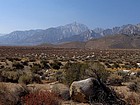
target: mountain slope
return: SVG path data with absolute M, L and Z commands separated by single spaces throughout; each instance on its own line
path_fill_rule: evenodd
M 66 26 L 61 26 L 54 28 L 49 28 L 45 30 L 37 30 L 21 31 L 16 31 L 6 35 L 5 36 L 1 36 L 0 39 L 0 44 L 3 45 L 37 45 L 43 43 L 52 43 L 54 44 L 59 42 L 59 40 L 75 35 L 79 34 L 88 30 L 89 30 L 88 27 L 82 24 L 74 22 L 75 23 L 64 25 Z
M 115 35 L 113 36 L 107 36 L 97 39 L 93 39 L 86 42 L 85 47 L 85 48 L 96 49 L 110 49 L 108 48 L 115 49 L 131 49 L 136 48 L 134 49 L 140 48 L 140 36 L 138 35 L 133 36 L 125 35 Z
M 72 42 L 61 44 L 57 46 L 54 47 L 69 48 L 79 48 L 94 49 L 140 49 L 140 35 L 130 35 L 132 36 L 128 35 L 121 34 L 119 35 L 115 35 L 105 36 L 101 38 L 93 39 L 90 40 L 85 42 Z
M 125 34 L 130 35 L 139 34 L 140 32 L 140 24 L 134 25 L 130 24 L 126 24 L 128 25 L 124 25 L 119 27 L 114 27 L 111 29 L 104 29 L 106 30 L 100 29 L 100 31 L 96 31 L 95 29 L 95 32 L 102 35 L 103 36 L 110 35 L 121 34 Z
M 70 43 L 66 43 L 60 44 L 55 46 L 55 48 L 77 48 L 80 49 L 78 48 L 82 49 L 85 48 L 85 42 L 68 42 Z
M 64 26 L 55 27 L 53 28 L 49 28 L 45 30 L 37 30 L 19 31 L 15 31 L 11 33 L 6 35 L 0 36 L 0 45 L 39 45 L 43 43 L 57 44 L 71 42 L 75 42 L 79 41 L 80 42 L 85 42 L 91 39 L 101 38 L 102 37 L 110 35 L 114 35 L 119 34 L 119 35 L 124 34 L 131 36 L 136 35 L 140 35 L 140 24 L 133 25 L 131 24 L 124 25 L 119 27 L 115 27 L 111 29 L 106 29 L 98 28 L 91 30 L 86 26 L 86 25 L 74 22 L 75 23 L 68 24 Z M 119 36 L 117 37 L 121 37 L 123 36 Z
M 75 41 L 84 42 L 94 38 L 99 38 L 102 36 L 100 34 L 96 33 L 92 30 L 88 30 L 84 32 L 77 35 L 74 35 L 70 37 L 64 38 L 59 41 L 60 43 L 67 42 L 77 42 Z
M 6 45 L 12 45 L 10 44 L 16 45 L 17 44 L 24 45 L 23 41 L 24 41 L 35 34 L 39 33 L 43 30 L 31 30 L 27 31 L 15 31 L 11 33 L 0 37 L 0 43 Z

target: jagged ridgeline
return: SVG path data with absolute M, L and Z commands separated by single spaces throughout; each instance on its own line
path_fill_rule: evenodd
M 130 24 L 121 26 L 119 27 L 115 27 L 111 29 L 107 29 L 97 28 L 92 30 L 85 25 L 80 23 L 75 22 L 73 23 L 62 26 L 54 27 L 43 30 L 41 29 L 34 30 L 20 31 L 15 31 L 5 35 L 0 35 L 0 45 L 38 45 L 42 44 L 45 45 L 44 43 L 51 44 L 58 44 L 74 42 L 86 42 L 92 39 L 94 39 L 103 38 L 102 40 L 105 38 L 106 41 L 110 40 L 110 37 L 109 38 L 104 36 L 110 35 L 112 36 L 117 35 L 121 35 L 117 37 L 122 40 L 119 40 L 122 43 L 126 43 L 125 40 L 126 38 L 126 41 L 128 37 L 125 37 L 126 35 L 131 37 L 129 38 L 132 39 L 132 44 L 132 48 L 139 48 L 136 46 L 139 46 L 139 38 L 140 28 L 140 24 L 134 25 Z M 116 46 L 121 46 L 116 43 L 115 44 L 115 45 L 111 43 L 113 41 L 111 41 L 107 47 L 112 48 L 119 48 Z M 111 37 L 111 38 L 117 42 L 119 41 L 117 40 L 119 39 L 115 37 Z M 96 46 L 102 44 L 98 42 L 98 43 L 94 41 L 94 42 Z M 128 43 L 127 45 L 123 45 L 123 49 L 124 48 L 128 46 L 131 47 Z M 83 44 L 81 48 L 83 48 Z M 102 43 L 105 44 L 106 46 L 106 43 Z M 123 39 L 122 37 L 123 34 Z M 80 44 L 79 46 L 81 46 Z M 86 47 L 85 45 L 84 47 Z

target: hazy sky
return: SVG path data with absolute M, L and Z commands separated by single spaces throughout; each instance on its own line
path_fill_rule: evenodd
M 0 0 L 0 33 L 8 33 L 12 31 L 18 30 L 39 29 L 45 29 L 51 27 L 68 24 L 68 23 L 77 22 L 82 23 L 86 25 L 91 29 L 97 27 L 106 28 L 110 28 L 114 26 L 119 26 L 125 24 L 131 23 L 132 24 L 140 23 L 140 0 Z

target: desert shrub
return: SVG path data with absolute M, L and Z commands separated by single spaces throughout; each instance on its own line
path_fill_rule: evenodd
M 140 77 L 140 69 L 138 72 L 137 70 L 136 77 Z
M 30 73 L 25 73 L 21 76 L 20 77 L 18 81 L 18 83 L 25 84 L 38 83 L 42 83 L 40 78 L 39 75 L 35 74 L 28 72 Z
M 50 65 L 52 68 L 57 70 L 60 69 L 61 65 L 62 65 L 61 62 L 55 61 L 52 63 L 50 63 Z
M 17 61 L 21 61 L 21 58 L 17 57 L 13 57 L 13 60 Z
M 132 67 L 132 65 L 128 63 L 125 63 L 124 67 L 127 69 L 131 69 Z
M 7 98 L 5 94 L 8 94 L 9 93 L 6 86 L 2 83 L 0 85 L 0 105 L 6 105 L 6 103 L 9 104 L 9 103 L 12 104 L 12 103 L 8 101 L 10 100 L 7 100 Z
M 112 68 L 119 68 L 120 67 L 118 63 L 114 63 L 112 66 Z
M 108 77 L 109 77 L 110 73 L 110 72 L 105 69 L 104 65 L 101 64 L 97 62 L 92 62 L 78 63 L 79 62 L 75 63 L 71 63 L 69 62 L 65 65 L 64 69 L 65 67 L 65 71 L 64 74 L 65 72 L 64 78 L 65 76 L 65 83 L 69 85 L 74 81 L 76 81 L 90 77 L 97 78 L 95 79 L 100 79 L 101 81 L 106 82 Z
M 41 62 L 42 64 L 47 63 L 49 63 L 49 61 L 45 59 L 42 59 Z
M 41 63 L 43 67 L 43 69 L 50 69 L 50 66 L 47 64 L 50 63 L 46 60 L 42 60 Z
M 81 63 L 72 63 L 68 62 L 65 66 L 64 69 L 65 67 L 64 75 L 64 79 L 65 77 L 64 82 L 69 85 L 74 81 L 75 81 L 79 80 L 84 79 L 85 74 L 85 70 L 89 67 L 85 64 Z
M 24 66 L 28 66 L 28 61 L 23 61 L 20 63 L 24 65 Z
M 40 76 L 37 74 L 33 74 L 32 82 L 38 83 L 42 83 Z
M 1 73 L 3 72 L 0 70 L 0 82 L 3 82 L 3 78 Z
M 20 71 L 8 69 L 3 69 L 0 74 L 1 76 L 1 81 L 6 82 L 12 82 L 17 83 L 19 78 L 23 73 L 23 72 L 19 70 Z
M 106 68 L 111 68 L 111 65 L 107 62 L 105 62 L 105 65 L 108 67 Z
M 130 62 L 130 64 L 131 64 L 133 68 L 138 68 L 139 67 L 136 62 Z
M 117 74 L 121 76 L 122 76 L 123 80 L 123 82 L 127 82 L 130 81 L 130 73 L 129 72 L 125 72 L 120 70 L 116 72 L 118 73 Z
M 57 71 L 55 75 L 56 80 L 60 82 L 63 82 L 64 78 L 63 75 L 63 71 Z
M 59 99 L 55 94 L 48 91 L 39 91 L 41 92 L 37 91 L 33 93 L 31 93 L 23 97 L 22 98 L 22 103 L 28 105 L 59 105 L 60 101 L 59 103 Z
M 36 60 L 36 59 L 32 57 L 32 58 L 29 59 L 29 62 L 35 62 Z
M 18 62 L 14 62 L 12 66 L 17 69 L 23 69 L 24 67 L 24 65 L 23 64 Z
M 0 70 L 3 71 L 12 71 L 15 70 L 8 67 L 6 67 Z
M 5 58 L 12 62 L 16 61 L 20 61 L 21 59 L 17 57 L 18 58 L 14 57 L 7 57 Z
M 128 88 L 131 90 L 129 91 L 140 92 L 140 79 L 137 79 L 133 81 L 134 82 L 129 85 L 128 84 Z
M 110 74 L 111 73 L 107 70 L 106 70 L 105 66 L 98 62 L 90 62 L 89 64 L 88 62 L 89 70 L 87 71 L 87 75 L 90 75 L 88 76 L 93 77 L 99 80 L 100 80 L 105 83 L 107 80 Z
M 122 85 L 123 79 L 121 78 L 123 77 L 115 73 L 114 73 L 112 74 L 108 77 L 108 83 L 111 85 Z
M 2 65 L 1 64 L 0 69 L 3 69 L 5 67 Z
M 140 96 L 138 96 L 133 93 L 130 93 L 132 94 L 128 96 L 127 99 L 125 99 L 128 104 L 129 105 L 139 105 L 140 103 Z
M 20 102 L 19 98 L 20 96 L 18 95 L 22 95 L 21 96 L 24 94 L 24 90 L 23 89 L 23 94 L 21 91 L 22 94 L 18 94 L 18 92 L 14 92 L 16 93 L 10 91 L 9 89 L 11 88 L 7 87 L 9 86 L 4 83 L 0 83 L 0 105 L 17 105 L 18 104 L 19 105 L 19 100 Z M 19 90 L 19 92 L 20 92 L 20 91 Z M 26 93 L 25 92 L 25 94 L 26 94 Z
M 116 71 L 118 75 L 123 76 L 123 77 L 129 74 L 126 72 L 124 72 L 120 70 L 118 71 Z
M 33 79 L 33 78 L 32 74 L 25 74 L 21 76 L 20 77 L 18 81 L 18 83 L 20 83 L 27 84 L 32 83 Z
M 27 95 L 29 91 L 28 90 L 26 86 L 24 85 L 15 84 L 11 83 L 0 83 L 0 105 L 21 105 L 20 100 L 21 97 L 26 95 L 26 93 Z
M 15 60 L 12 58 L 7 57 L 5 58 L 12 62 Z
M 11 94 L 8 89 L 6 85 L 3 84 L 5 83 L 0 83 L 0 105 L 13 105 L 18 102 L 15 101 L 17 101 L 15 96 L 13 95 L 15 94 Z
M 41 66 L 37 64 L 34 64 L 31 68 L 32 73 L 36 73 L 41 70 Z

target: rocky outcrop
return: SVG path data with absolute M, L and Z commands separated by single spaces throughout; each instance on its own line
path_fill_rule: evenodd
M 126 105 L 126 102 L 122 100 L 116 95 L 115 91 L 114 91 L 111 89 L 105 84 L 101 81 L 100 80 L 100 79 L 89 78 L 84 80 L 79 81 L 75 81 L 71 84 L 70 89 L 70 94 L 71 98 L 75 101 L 82 102 L 99 103 L 102 103 L 104 105 Z
M 90 78 L 83 80 L 79 81 L 75 81 L 71 84 L 70 89 L 70 95 L 73 100 L 81 102 L 87 102 L 90 97 L 94 95 L 93 89 L 94 85 L 94 82 L 98 83 L 97 82 L 96 80 L 92 78 Z

